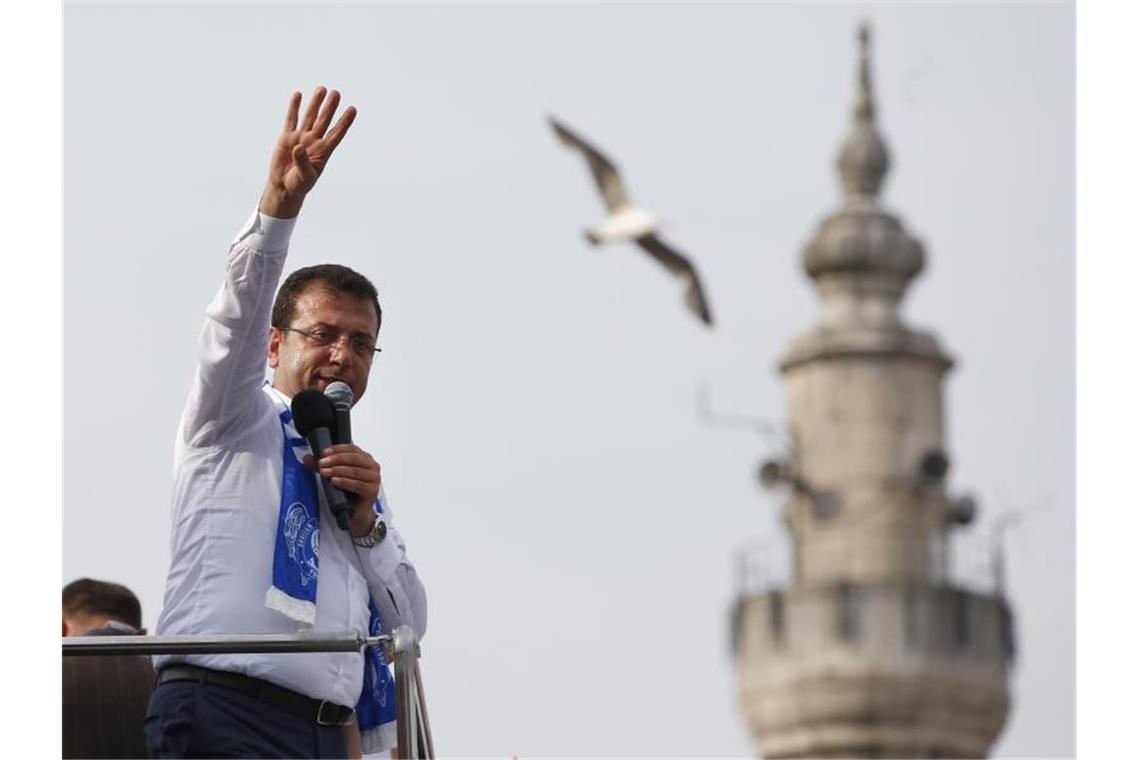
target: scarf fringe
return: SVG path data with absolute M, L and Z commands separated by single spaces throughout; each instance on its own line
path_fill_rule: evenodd
M 274 586 L 271 586 L 266 593 L 265 606 L 279 612 L 297 622 L 310 626 L 315 622 L 315 603 L 295 598 Z
M 363 755 L 385 752 L 397 746 L 398 742 L 397 724 L 394 720 L 362 733 L 362 739 Z

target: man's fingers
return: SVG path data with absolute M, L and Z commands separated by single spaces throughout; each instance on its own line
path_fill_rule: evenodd
M 327 478 L 345 478 L 362 481 L 376 483 L 379 479 L 379 474 L 374 470 L 357 466 L 339 465 L 341 466 L 323 467 L 320 470 L 320 474 Z
M 322 476 L 329 478 L 341 477 L 370 483 L 374 485 L 380 481 L 381 475 L 380 465 L 370 455 L 353 444 L 337 444 L 325 450 L 318 464 Z
M 363 495 L 370 495 L 378 491 L 377 484 L 373 482 L 337 476 L 333 476 L 329 479 L 333 485 L 342 490 Z
M 371 456 L 357 445 L 352 443 L 343 443 L 341 444 L 335 444 L 325 449 L 323 453 L 325 457 L 342 454 L 358 457 L 362 457 L 371 461 Z
M 355 108 L 350 106 L 342 115 L 332 130 L 325 138 L 326 151 L 326 155 L 330 154 L 335 149 L 349 129 L 355 118 L 357 112 Z
M 372 478 L 379 480 L 381 471 L 379 464 L 366 455 L 337 455 L 323 457 L 316 464 L 324 475 L 341 475 L 351 477 Z
M 319 86 L 315 90 L 306 110 L 302 121 L 299 128 L 303 131 L 308 131 L 312 128 L 317 118 L 321 104 L 325 97 L 327 91 L 324 86 Z
M 346 458 L 338 457 L 336 458 L 326 457 L 319 460 L 316 464 L 322 471 L 340 468 L 354 468 L 363 471 L 371 471 L 379 474 L 379 465 L 373 461 L 363 458 Z
M 302 95 L 299 91 L 295 91 L 290 98 L 284 125 L 284 131 L 289 132 L 296 130 L 299 111 Z
M 339 104 L 340 98 L 340 92 L 334 89 L 330 92 L 320 111 L 316 121 L 313 126 L 313 132 L 318 136 L 323 136 L 328 127 Z

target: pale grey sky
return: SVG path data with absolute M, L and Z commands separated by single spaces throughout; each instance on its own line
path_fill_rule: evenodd
M 727 642 L 733 553 L 752 541 L 768 542 L 779 559 L 778 496 L 755 487 L 754 466 L 776 446 L 762 437 L 707 429 L 696 414 L 696 390 L 706 385 L 720 410 L 783 419 L 786 405 L 775 363 L 790 339 L 814 320 L 818 303 L 800 267 L 800 248 L 840 196 L 833 162 L 854 98 L 856 22 L 871 20 L 878 119 L 894 158 L 884 201 L 927 246 L 928 266 L 904 305 L 909 322 L 934 331 L 959 362 L 945 386 L 953 485 L 980 498 L 979 539 L 1004 510 L 1025 513 L 1008 538 L 1011 595 L 1022 645 L 1011 719 L 995 751 L 1002 756 L 1068 756 L 1074 753 L 1074 77 L 1073 12 L 1071 4 L 384 5 L 380 4 L 67 5 L 65 11 L 64 580 L 83 575 L 124 581 L 140 594 L 149 626 L 158 617 L 167 562 L 172 443 L 205 306 L 218 286 L 227 243 L 254 207 L 289 91 L 334 85 L 361 114 L 301 216 L 289 266 L 332 261 L 356 267 L 377 281 L 385 311 L 383 350 L 353 429 L 382 462 L 387 492 L 429 593 L 430 617 L 422 664 L 436 746 L 449 755 L 749 755 L 753 749 L 739 715 Z M 556 142 L 543 120 L 555 112 L 617 160 L 635 198 L 670 222 L 665 234 L 699 265 L 719 325 L 706 332 L 683 310 L 678 285 L 632 248 L 589 249 L 580 230 L 600 219 L 601 207 L 581 161 Z M 108 399 L 121 400 L 130 420 L 108 420 Z

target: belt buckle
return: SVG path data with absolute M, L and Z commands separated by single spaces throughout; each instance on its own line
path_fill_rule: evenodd
M 342 706 L 334 702 L 326 700 L 322 700 L 318 708 L 316 720 L 317 724 L 323 726 L 339 726 L 343 724 L 342 710 Z M 326 718 L 326 707 L 330 708 L 332 715 L 332 719 Z

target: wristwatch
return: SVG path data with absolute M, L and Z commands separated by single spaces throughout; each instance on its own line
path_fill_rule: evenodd
M 360 537 L 353 537 L 353 543 L 357 546 L 364 548 L 371 548 L 383 541 L 387 534 L 387 526 L 381 515 L 377 514 L 371 529 L 368 533 Z

